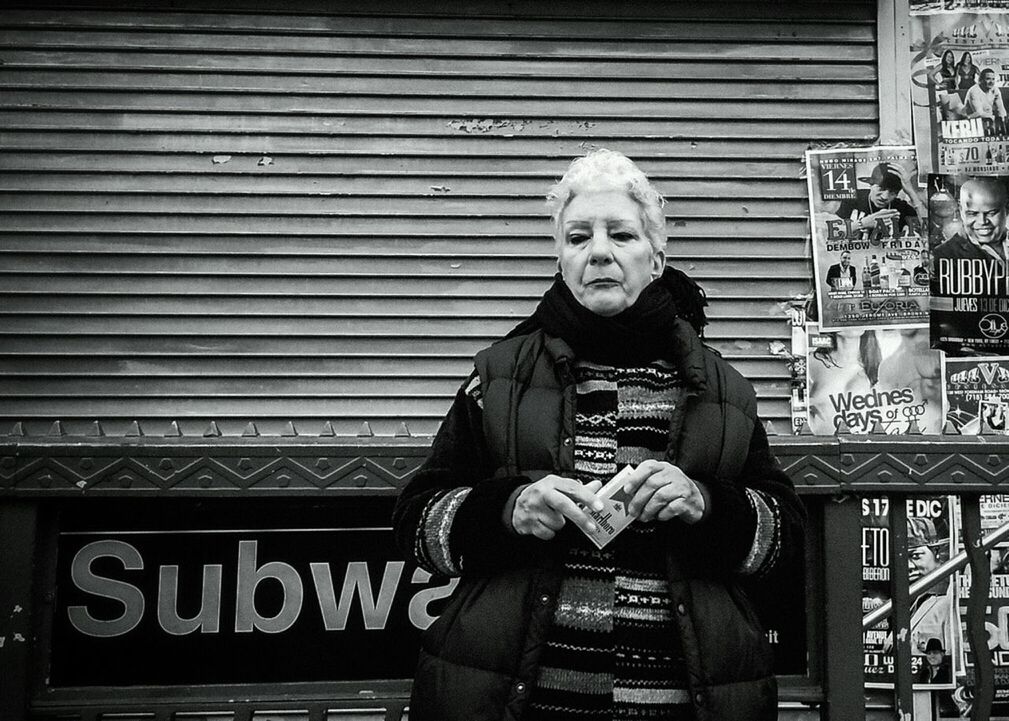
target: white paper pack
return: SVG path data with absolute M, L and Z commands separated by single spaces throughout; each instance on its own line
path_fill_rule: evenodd
M 595 534 L 585 533 L 598 548 L 602 549 L 632 522 L 637 517 L 630 515 L 627 511 L 627 505 L 631 499 L 623 489 L 623 483 L 626 477 L 634 470 L 629 464 L 620 471 L 605 485 L 601 488 L 597 495 L 602 501 L 605 507 L 600 511 L 594 511 L 590 508 L 584 509 L 596 525 L 596 530 Z

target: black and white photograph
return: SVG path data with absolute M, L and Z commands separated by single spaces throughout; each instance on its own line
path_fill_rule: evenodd
M 1009 721 L 1009 607 L 1001 602 L 1009 551 L 1009 518 L 992 510 L 1009 494 L 1009 401 L 1001 389 L 1009 363 L 1009 278 L 1009 8 L 994 0 L 729 2 L 541 0 L 328 0 L 11 0 L 0 13 L 0 721 Z

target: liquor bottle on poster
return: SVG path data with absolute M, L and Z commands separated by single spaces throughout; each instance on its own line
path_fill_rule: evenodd
M 880 270 L 878 261 L 876 255 L 871 255 L 870 270 L 871 288 L 880 288 Z
M 891 281 L 892 279 L 888 265 L 886 256 L 884 255 L 881 260 L 879 268 L 879 286 L 881 290 L 891 290 Z
M 861 275 L 862 284 L 863 290 L 869 290 L 871 287 L 871 273 L 869 263 L 869 258 L 867 255 L 864 259 L 864 264 Z
M 902 258 L 900 262 L 900 270 L 898 280 L 898 287 L 903 288 L 910 288 L 912 284 L 912 275 L 907 266 L 907 260 Z

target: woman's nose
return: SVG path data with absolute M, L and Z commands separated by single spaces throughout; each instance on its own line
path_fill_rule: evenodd
M 590 261 L 593 263 L 605 263 L 612 260 L 612 248 L 608 234 L 598 232 L 593 234 L 590 249 Z

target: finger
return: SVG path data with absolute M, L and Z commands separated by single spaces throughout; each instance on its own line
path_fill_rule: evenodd
M 545 512 L 537 516 L 536 521 L 555 532 L 560 530 L 565 525 L 566 521 L 563 515 L 549 512 Z
M 589 507 L 595 510 L 602 510 L 604 504 L 595 494 L 601 485 L 594 489 L 590 488 L 590 484 L 582 484 L 571 479 L 559 479 L 553 489 L 557 494 L 577 506 L 579 504 Z M 548 500 L 548 504 L 555 509 L 560 510 L 555 503 Z
M 629 496 L 633 497 L 647 480 L 662 467 L 654 461 L 648 460 L 641 463 L 625 477 L 623 484 L 624 491 Z
M 656 491 L 643 509 L 641 516 L 641 520 L 652 520 L 670 503 L 678 499 L 688 499 L 692 493 L 691 482 L 685 479 L 676 478 Z
M 526 516 L 515 518 L 513 516 L 513 527 L 518 535 L 532 535 L 539 524 L 537 522 L 535 518 Z
M 527 534 L 531 533 L 531 529 L 537 516 L 542 511 L 542 496 L 531 492 L 527 495 L 524 491 L 517 500 L 512 515 L 512 524 L 518 532 Z
M 639 518 L 641 521 L 649 521 L 654 520 L 663 509 L 667 508 L 670 503 L 678 498 L 683 498 L 683 493 L 673 484 L 671 483 L 659 489 L 653 494 L 644 507 Z
M 664 507 L 657 516 L 660 521 L 670 520 L 674 518 L 678 518 L 689 524 L 693 524 L 700 520 L 702 513 L 696 506 L 692 505 L 689 499 L 685 498 L 676 498 Z
M 675 499 L 674 501 L 666 505 L 660 509 L 657 515 L 657 519 L 660 521 L 667 521 L 678 517 L 685 511 L 684 504 L 676 502 L 683 499 Z
M 556 532 L 542 523 L 538 523 L 532 530 L 532 535 L 542 540 L 550 540 L 555 537 Z
M 563 517 L 571 521 L 577 525 L 585 532 L 593 535 L 596 531 L 596 525 L 588 515 L 583 511 L 581 507 L 570 498 L 562 493 L 557 493 L 556 505 L 553 505 L 553 509 L 563 515 Z M 594 500 L 602 506 L 598 498 Z
M 653 473 L 668 465 L 663 462 L 653 459 L 648 459 L 643 461 L 637 466 L 635 470 L 642 470 L 649 473 Z
M 661 488 L 668 484 L 669 480 L 666 474 L 654 473 L 645 480 L 645 481 L 639 488 L 628 505 L 628 512 L 632 515 L 639 516 L 643 511 L 654 494 Z

